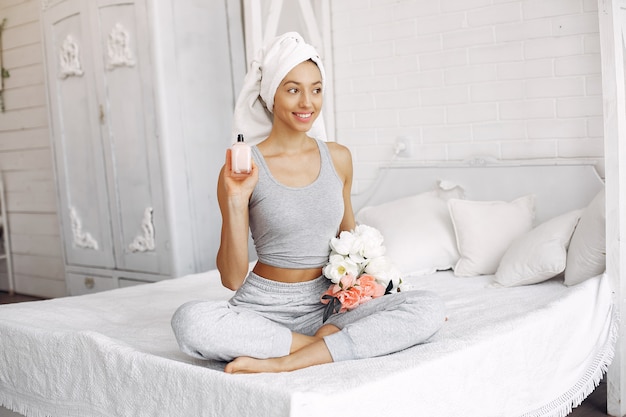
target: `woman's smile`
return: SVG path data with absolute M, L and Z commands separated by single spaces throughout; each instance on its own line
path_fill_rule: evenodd
M 311 117 L 313 113 L 312 112 L 306 113 L 298 113 L 294 112 L 293 114 L 299 119 L 300 119 L 303 121 L 308 122 Z

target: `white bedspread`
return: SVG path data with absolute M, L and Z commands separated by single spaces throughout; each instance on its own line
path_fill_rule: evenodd
M 230 375 L 222 373 L 223 364 L 193 360 L 179 352 L 168 321 L 178 305 L 196 298 L 221 299 L 231 294 L 220 286 L 216 271 L 93 295 L 0 306 L 0 404 L 28 416 L 134 416 L 304 417 L 309 416 L 487 416 L 563 415 L 586 396 L 598 381 L 613 355 L 611 294 L 607 277 L 599 276 L 569 289 L 556 279 L 538 285 L 508 289 L 486 288 L 492 277 L 456 278 L 448 271 L 431 277 L 408 279 L 410 286 L 437 291 L 447 302 L 449 320 L 431 342 L 385 357 L 316 366 L 290 373 L 249 375 Z

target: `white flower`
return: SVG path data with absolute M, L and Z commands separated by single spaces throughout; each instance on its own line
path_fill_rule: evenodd
M 355 228 L 354 233 L 359 236 L 365 239 L 374 241 L 375 243 L 379 245 L 383 243 L 383 237 L 380 231 L 377 229 L 368 225 L 362 224 L 358 224 Z
M 332 238 L 330 244 L 331 249 L 341 255 L 347 256 L 353 251 L 353 247 L 356 240 L 356 236 L 351 233 L 347 231 L 342 231 L 338 238 Z
M 361 224 L 355 228 L 355 232 L 358 242 L 358 254 L 365 258 L 370 259 L 384 255 L 385 251 L 385 247 L 383 245 L 383 237 L 379 230 L 367 225 Z
M 388 257 L 384 256 L 380 256 L 369 260 L 365 269 L 365 273 L 372 275 L 377 276 L 382 273 L 391 269 L 393 265 L 391 261 Z
M 396 292 L 401 284 L 401 278 L 402 276 L 400 270 L 394 266 L 388 258 L 384 257 L 380 257 L 372 260 L 365 269 L 366 273 L 373 275 L 380 284 L 387 288 L 390 282 L 392 283 L 391 292 Z
M 351 252 L 349 256 L 352 261 L 360 265 L 365 263 L 367 259 L 361 254 L 362 250 L 361 249 L 361 241 L 358 239 L 355 240 L 355 245 L 353 245 L 353 252 Z
M 359 274 L 360 270 L 359 266 L 348 257 L 336 253 L 332 253 L 329 257 L 329 261 L 323 269 L 323 274 L 335 284 L 339 283 L 342 277 L 347 274 L 351 274 L 356 277 Z

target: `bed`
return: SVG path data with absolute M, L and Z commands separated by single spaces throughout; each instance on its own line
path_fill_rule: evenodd
M 27 416 L 266 416 L 270 417 L 347 416 L 565 416 L 597 386 L 612 359 L 616 333 L 612 294 L 602 257 L 603 184 L 591 163 L 553 161 L 499 162 L 482 160 L 442 166 L 396 164 L 383 169 L 374 191 L 354 196 L 358 219 L 382 230 L 388 249 L 404 272 L 403 290 L 427 289 L 439 293 L 446 303 L 448 321 L 427 343 L 384 357 L 316 366 L 284 374 L 229 375 L 222 372 L 224 363 L 196 360 L 179 352 L 169 322 L 175 308 L 191 299 L 225 299 L 233 293 L 222 287 L 216 270 L 155 283 L 80 296 L 0 306 L 0 405 L 5 406 L 0 416 L 21 414 Z M 481 241 L 486 235 L 509 232 L 507 239 Z M 488 224 L 495 219 L 502 222 L 497 226 Z M 562 268 L 576 272 L 567 276 Z

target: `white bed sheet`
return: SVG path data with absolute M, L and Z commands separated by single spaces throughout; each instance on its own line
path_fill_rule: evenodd
M 167 281 L 84 296 L 0 306 L 0 404 L 28 416 L 152 416 L 239 416 L 252 415 L 261 417 L 352 416 L 561 416 L 583 400 L 599 381 L 613 355 L 614 329 L 611 294 L 607 276 L 597 276 L 575 287 L 565 287 L 558 278 L 533 286 L 513 288 L 489 288 L 492 277 L 457 278 L 450 272 L 440 272 L 430 277 L 410 277 L 406 280 L 410 289 L 432 289 L 446 300 L 449 320 L 430 342 L 386 357 L 322 365 L 283 374 L 231 375 L 222 373 L 223 363 L 198 361 L 179 352 L 168 320 L 179 305 L 191 299 L 225 299 L 232 293 L 221 286 L 216 270 Z

